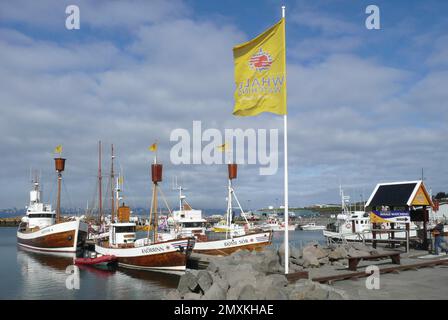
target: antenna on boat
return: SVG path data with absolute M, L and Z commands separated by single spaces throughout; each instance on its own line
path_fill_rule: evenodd
M 191 207 L 191 205 L 186 201 L 186 197 L 182 192 L 183 190 L 187 190 L 189 189 L 185 188 L 180 184 L 178 182 L 177 176 L 175 176 L 173 180 L 173 190 L 175 190 L 179 191 L 179 211 L 185 210 L 184 209 L 184 203 L 186 203 L 187 204 L 190 209 Z
M 98 206 L 99 210 L 98 212 L 99 224 L 103 223 L 102 222 L 102 182 L 101 163 L 101 152 L 102 154 L 101 139 L 98 144 L 98 150 L 99 154 L 98 163 L 98 183 L 99 191 Z
M 115 222 L 114 221 L 115 211 L 115 190 L 114 171 L 114 157 L 115 159 L 114 152 L 114 146 L 115 145 L 111 144 L 111 171 L 110 176 L 111 196 L 111 223 Z
M 232 185 L 232 180 L 236 179 L 237 177 L 237 164 L 233 163 L 229 163 L 228 166 L 228 185 L 227 208 L 227 225 L 228 227 L 226 231 L 226 239 L 228 236 L 228 234 L 230 230 L 230 226 L 232 222 L 232 213 L 233 209 L 232 200 L 234 197 L 240 210 L 241 214 L 245 220 L 247 225 L 249 225 L 246 215 L 236 195 Z

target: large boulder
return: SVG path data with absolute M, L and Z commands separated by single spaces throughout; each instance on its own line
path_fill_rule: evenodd
M 305 280 L 301 279 L 291 289 L 289 293 L 289 298 L 296 300 L 318 300 L 337 299 L 339 300 L 348 298 L 344 291 L 336 289 L 330 286 L 321 284 L 310 280 Z
M 180 300 L 181 298 L 181 296 L 178 290 L 171 290 L 165 295 L 164 299 L 169 300 Z
M 304 270 L 304 267 L 300 265 L 292 264 L 294 263 L 289 263 L 289 272 L 295 273 L 293 272 L 299 272 Z M 284 268 L 283 267 L 282 272 L 284 272 Z
M 229 289 L 227 292 L 227 300 L 238 300 L 239 297 L 242 290 L 245 286 L 251 284 L 247 282 L 242 282 L 234 286 L 229 288 Z
M 303 262 L 302 266 L 305 268 L 314 267 L 319 267 L 320 264 L 318 259 L 313 255 L 312 254 L 304 253 L 303 258 Z
M 290 260 L 291 263 L 296 265 L 303 266 L 304 263 L 304 259 L 303 258 L 291 257 Z
M 288 295 L 285 289 L 284 288 L 280 288 L 274 287 L 266 291 L 264 298 L 266 300 L 288 300 Z
M 226 292 L 222 286 L 217 282 L 214 282 L 212 285 L 205 293 L 202 297 L 201 299 L 204 300 L 226 300 Z
M 302 250 L 296 247 L 290 245 L 289 248 L 289 257 L 292 258 L 296 258 L 298 259 L 302 257 Z M 285 254 L 285 247 L 284 243 L 282 243 L 278 250 L 278 256 L 280 257 L 281 261 L 283 261 Z
M 222 278 L 218 275 L 216 274 L 212 274 L 213 284 L 215 284 L 215 283 L 221 287 L 226 293 L 229 288 L 229 284 L 227 280 Z
M 183 298 L 185 300 L 199 300 L 201 299 L 201 295 L 197 293 L 190 292 L 186 294 L 185 294 Z
M 243 286 L 238 297 L 238 300 L 258 300 L 258 297 L 255 290 L 254 286 L 250 284 L 245 284 L 247 285 Z
M 191 272 L 190 271 L 186 271 L 180 278 L 177 289 L 181 295 L 183 295 L 190 292 L 198 292 L 198 284 L 196 276 Z
M 329 253 L 328 258 L 331 260 L 335 260 L 344 259 L 348 257 L 348 253 L 346 249 L 342 246 L 337 246 L 333 251 Z
M 245 264 L 241 264 L 234 266 L 229 266 L 222 268 L 221 267 L 219 272 L 222 278 L 227 280 L 230 286 L 231 287 L 235 286 L 239 283 L 243 281 L 248 281 L 254 284 L 256 280 L 256 276 L 261 274 L 255 270 L 252 265 L 248 263 L 243 263 Z
M 213 279 L 209 272 L 204 270 L 200 270 L 197 276 L 197 282 L 200 288 L 203 292 L 205 292 L 210 288 L 213 283 Z
M 309 292 L 311 292 L 315 287 L 314 283 L 311 280 L 301 279 L 294 284 L 294 285 L 289 288 L 289 299 L 292 300 L 304 300 Z
M 283 274 L 269 274 L 271 275 L 263 276 L 259 276 L 256 281 L 256 286 L 260 291 L 264 291 L 274 287 L 276 288 L 280 288 L 284 287 L 288 285 L 288 281 L 285 275 Z
M 303 248 L 303 258 L 305 258 L 311 256 L 315 257 L 316 259 L 320 259 L 326 257 L 327 257 L 328 253 L 319 245 L 315 245 L 311 244 L 313 245 L 308 245 Z
M 314 289 L 307 292 L 304 298 L 306 300 L 328 300 L 329 295 L 329 291 L 319 286 L 316 286 Z
M 211 272 L 213 273 L 218 272 L 218 265 L 215 261 L 211 260 L 213 261 L 210 261 L 208 265 L 206 270 Z

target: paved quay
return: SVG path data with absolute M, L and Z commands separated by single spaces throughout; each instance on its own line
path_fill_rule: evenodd
M 371 300 L 385 300 L 390 299 L 397 300 L 422 300 L 439 299 L 448 300 L 448 265 L 431 268 L 425 268 L 414 270 L 403 271 L 398 274 L 382 274 L 380 277 L 380 288 L 376 290 L 370 290 L 366 288 L 366 278 L 362 278 L 354 281 L 352 280 L 334 282 L 333 287 L 336 289 L 345 290 L 350 299 Z

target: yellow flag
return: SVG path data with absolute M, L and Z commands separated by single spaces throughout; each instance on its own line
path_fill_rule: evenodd
M 233 49 L 235 72 L 235 79 L 236 89 L 234 95 L 235 102 L 233 114 L 239 116 L 254 116 L 263 112 L 269 112 L 281 115 L 287 114 L 286 105 L 286 71 L 285 28 L 285 20 L 283 17 L 279 22 L 251 41 L 235 46 Z
M 148 149 L 153 152 L 157 151 L 157 143 L 153 143 Z
M 56 148 L 54 149 L 54 153 L 56 153 L 61 154 L 62 152 L 62 145 L 60 145 L 56 146 Z
M 118 180 L 118 184 L 121 185 L 122 185 L 124 181 L 123 176 L 119 176 Z
M 224 144 L 217 146 L 217 149 L 222 152 L 224 152 L 228 150 L 228 145 L 229 144 L 225 143 Z

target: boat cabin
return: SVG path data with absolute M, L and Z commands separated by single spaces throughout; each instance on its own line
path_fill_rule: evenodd
M 26 216 L 22 217 L 20 228 L 23 232 L 27 229 L 34 229 L 38 228 L 41 229 L 51 225 L 55 224 L 56 220 L 56 213 L 52 209 L 50 204 L 45 204 L 41 202 L 41 193 L 39 189 L 39 183 L 35 182 L 34 185 L 34 189 L 30 191 L 30 201 L 27 207 Z
M 136 223 L 114 223 L 110 225 L 109 232 L 109 242 L 110 246 L 115 247 L 119 247 L 126 246 L 130 244 L 133 245 L 136 239 Z
M 182 236 L 191 237 L 189 236 L 205 235 L 206 224 L 206 220 L 202 218 L 202 210 L 188 209 L 190 210 L 183 210 L 173 211 L 172 216 L 172 223 L 179 227 L 180 232 Z

